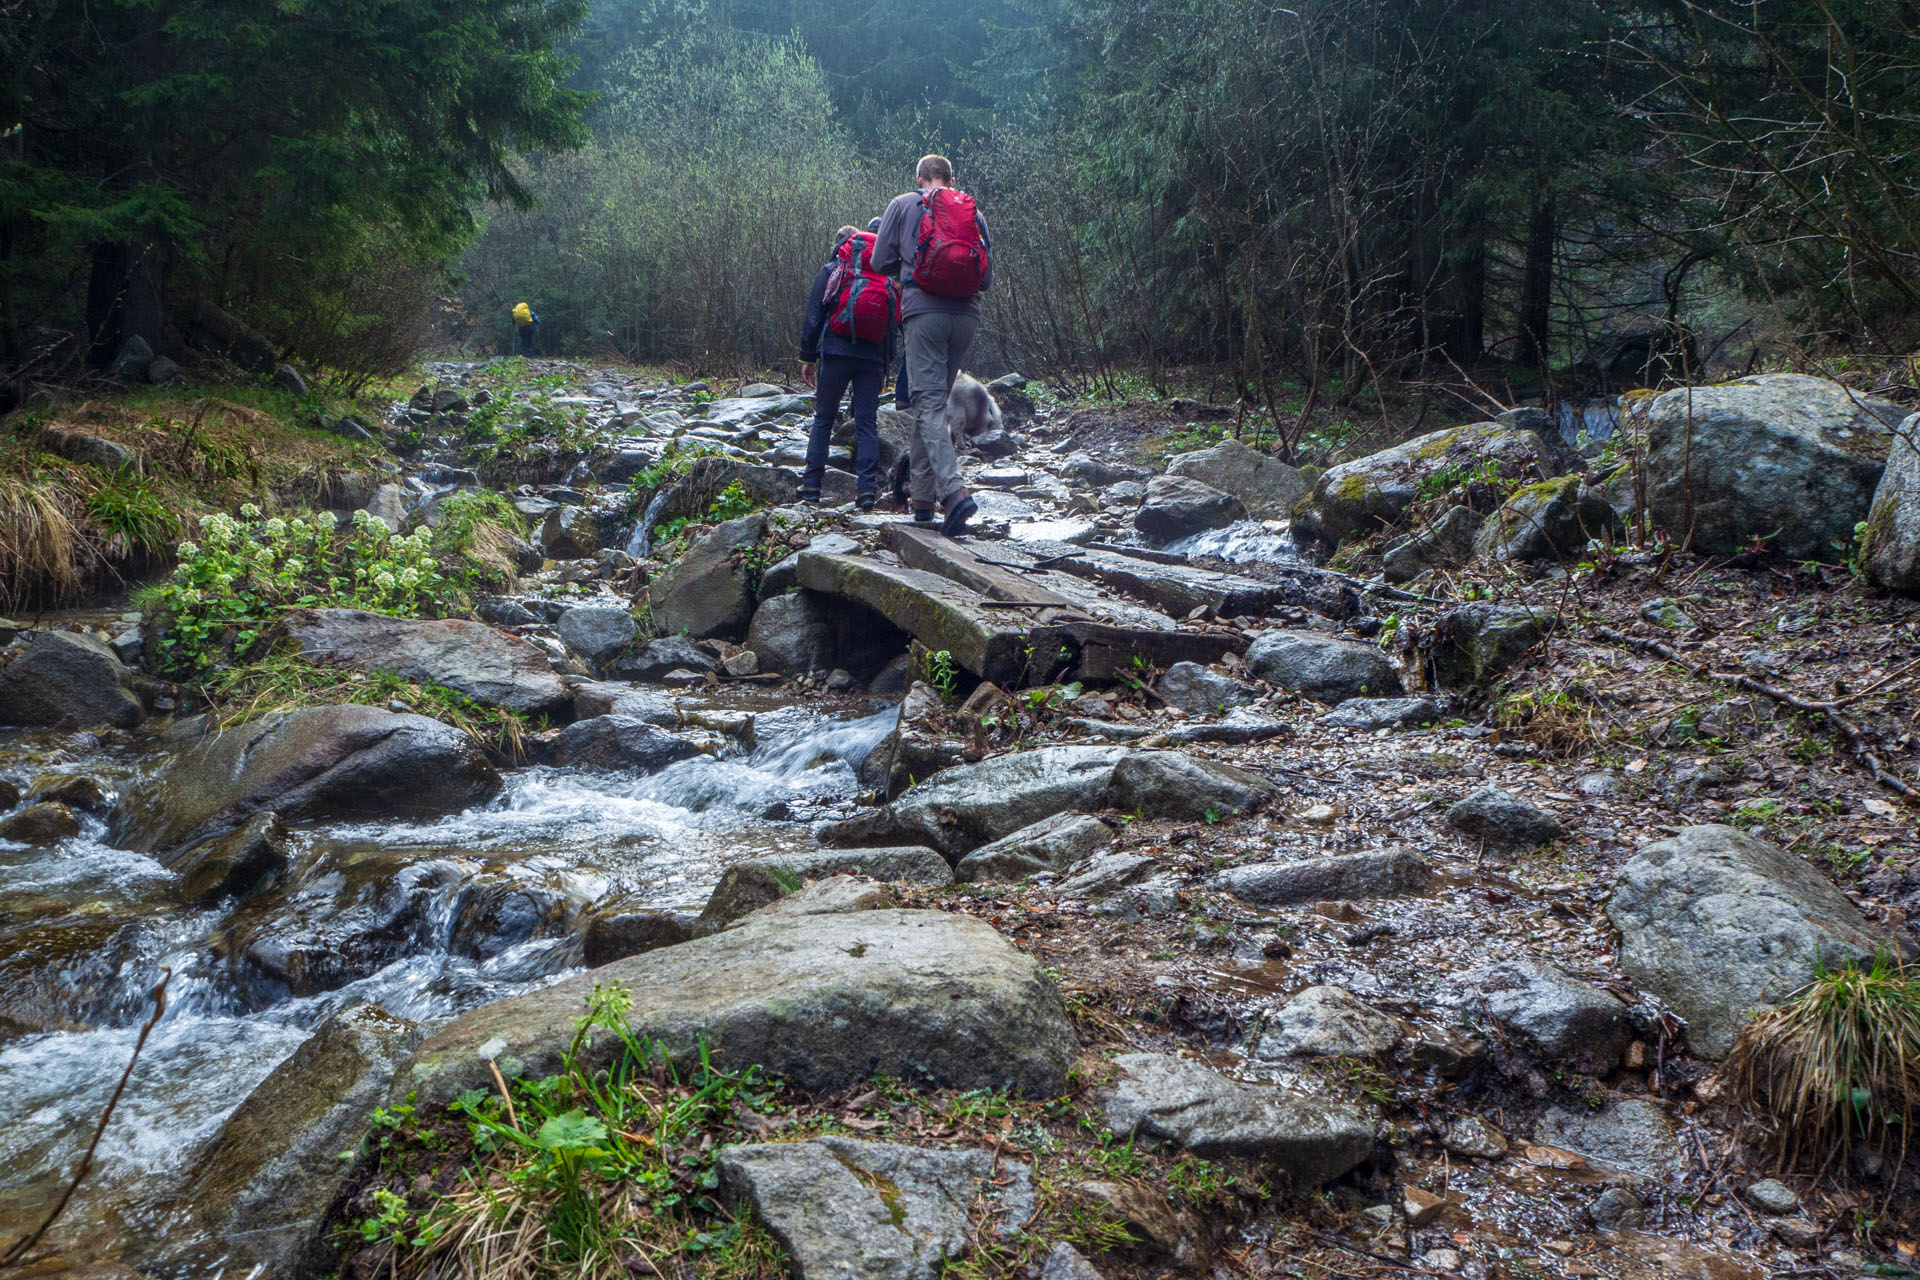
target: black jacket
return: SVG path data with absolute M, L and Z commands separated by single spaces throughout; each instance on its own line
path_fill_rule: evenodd
M 886 343 L 878 344 L 838 335 L 827 328 L 827 303 L 823 296 L 835 264 L 831 261 L 821 268 L 809 293 L 801 340 L 801 360 L 811 363 L 823 356 L 875 363 L 889 369 L 893 362 L 897 326 L 890 328 Z

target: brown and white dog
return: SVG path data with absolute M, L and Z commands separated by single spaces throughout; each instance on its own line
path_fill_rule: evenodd
M 970 374 L 960 373 L 949 392 L 945 414 L 946 425 L 956 454 L 968 451 L 974 438 L 1002 428 L 1003 422 L 1001 411 L 986 386 Z M 903 509 L 909 501 L 910 455 L 903 452 L 896 460 L 891 475 L 892 494 L 897 507 Z

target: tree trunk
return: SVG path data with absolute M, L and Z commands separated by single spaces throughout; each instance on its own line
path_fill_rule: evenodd
M 1550 192 L 1537 195 L 1529 216 L 1520 301 L 1519 322 L 1523 351 L 1534 365 L 1543 370 L 1548 367 L 1553 263 L 1557 227 L 1554 200 Z
M 87 326 L 93 362 L 100 367 L 110 363 L 127 339 L 138 334 L 157 352 L 168 320 L 159 248 L 151 243 L 132 244 L 117 243 L 94 245 L 87 295 Z
M 1486 250 L 1484 234 L 1476 227 L 1470 242 L 1460 256 L 1454 273 L 1458 295 L 1458 306 L 1447 340 L 1448 352 L 1453 359 L 1465 367 L 1479 361 L 1485 346 Z

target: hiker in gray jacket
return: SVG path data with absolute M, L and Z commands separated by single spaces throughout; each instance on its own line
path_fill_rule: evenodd
M 958 461 L 944 420 L 948 392 L 963 366 L 980 324 L 981 294 L 992 281 L 991 241 L 972 198 L 952 187 L 952 163 L 941 155 L 926 155 L 916 168 L 917 189 L 892 199 L 882 216 L 871 268 L 901 277 L 906 369 L 911 392 L 911 495 L 916 523 L 931 523 L 936 505 L 943 513 L 942 532 L 958 537 L 979 509 L 961 480 Z

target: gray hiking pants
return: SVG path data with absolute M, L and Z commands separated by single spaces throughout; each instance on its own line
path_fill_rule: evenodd
M 964 365 L 979 326 L 979 317 L 929 312 L 905 320 L 906 360 L 911 399 L 910 496 L 917 505 L 943 504 L 963 491 L 958 462 L 946 421 L 946 406 L 951 386 Z

